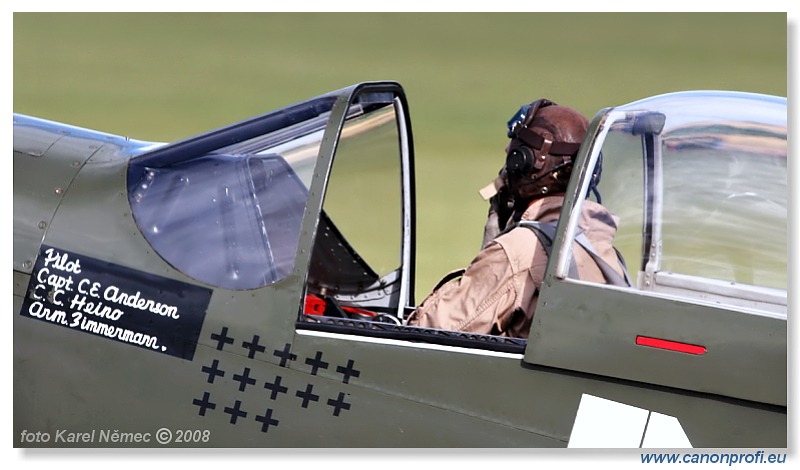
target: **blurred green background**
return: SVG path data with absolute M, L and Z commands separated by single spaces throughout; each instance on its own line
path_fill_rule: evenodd
M 415 143 L 417 178 L 417 298 L 418 302 L 445 271 L 466 265 L 479 249 L 487 204 L 476 193 L 495 176 L 504 159 L 505 122 L 521 104 L 543 97 L 577 108 L 591 118 L 599 109 L 666 92 L 690 89 L 721 89 L 787 95 L 787 14 L 781 13 L 88 13 L 15 13 L 13 19 L 13 110 L 17 112 L 144 140 L 165 142 L 181 139 L 362 81 L 399 80 L 409 97 Z

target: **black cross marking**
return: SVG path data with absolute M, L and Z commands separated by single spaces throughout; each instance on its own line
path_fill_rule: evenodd
M 257 352 L 264 352 L 266 348 L 263 346 L 259 345 L 259 341 L 260 337 L 258 335 L 254 335 L 252 342 L 244 341 L 241 346 L 249 350 L 248 357 L 252 360 Z
M 248 413 L 240 410 L 241 405 L 241 401 L 236 400 L 233 408 L 229 407 L 224 407 L 224 412 L 231 414 L 230 424 L 235 424 L 239 417 L 245 418 Z
M 304 392 L 300 391 L 296 391 L 296 396 L 302 398 L 303 401 L 302 406 L 304 408 L 308 408 L 309 401 L 315 401 L 315 402 L 319 401 L 319 396 L 312 393 L 313 385 L 308 383 L 306 390 Z
M 227 327 L 223 327 L 220 333 L 211 335 L 211 340 L 218 341 L 217 350 L 222 350 L 225 344 L 233 344 L 234 341 L 233 338 L 227 336 L 228 329 Z
M 359 377 L 361 372 L 353 368 L 354 362 L 353 360 L 348 360 L 347 367 L 337 366 L 337 372 L 343 374 L 343 383 L 348 384 L 350 377 Z
M 321 360 L 322 356 L 322 352 L 317 351 L 315 358 L 307 358 L 305 361 L 306 364 L 312 366 L 311 375 L 317 375 L 318 369 L 327 369 L 329 365 L 328 363 Z
M 208 366 L 203 366 L 202 371 L 209 374 L 208 383 L 213 383 L 216 377 L 224 377 L 225 372 L 219 369 L 218 370 L 219 360 L 215 359 L 210 367 Z
M 295 354 L 291 354 L 290 351 L 291 345 L 287 342 L 283 350 L 274 350 L 274 356 L 281 358 L 280 367 L 286 367 L 287 361 L 294 361 L 298 358 Z
M 193 404 L 200 407 L 199 414 L 201 416 L 205 416 L 206 410 L 211 408 L 212 410 L 216 408 L 216 404 L 211 402 L 210 401 L 210 393 L 206 391 L 203 396 L 202 400 L 198 399 L 193 399 Z
M 265 433 L 268 432 L 268 428 L 271 426 L 278 426 L 279 422 L 280 421 L 272 419 L 273 410 L 268 408 L 263 416 L 256 416 L 255 420 L 261 422 L 262 426 L 261 431 Z
M 326 400 L 328 405 L 334 407 L 333 415 L 338 417 L 341 409 L 350 410 L 351 404 L 344 402 L 345 393 L 340 392 L 338 396 L 337 400 L 330 399 Z
M 281 376 L 277 376 L 274 384 L 267 382 L 265 383 L 264 388 L 271 390 L 271 394 L 270 398 L 274 401 L 279 393 L 287 393 L 288 389 L 289 388 L 281 386 L 281 382 L 282 378 Z
M 253 385 L 256 383 L 255 378 L 249 378 L 250 368 L 245 367 L 242 375 L 234 374 L 233 379 L 240 382 L 239 391 L 244 391 L 248 384 Z

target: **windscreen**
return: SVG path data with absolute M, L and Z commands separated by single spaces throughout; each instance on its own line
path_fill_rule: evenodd
M 132 162 L 129 178 L 129 196 L 135 220 L 148 242 L 169 264 L 189 276 L 213 286 L 240 290 L 257 288 L 277 282 L 289 275 L 294 267 L 301 225 L 310 184 L 323 133 L 333 100 L 321 99 L 271 114 L 169 147 Z

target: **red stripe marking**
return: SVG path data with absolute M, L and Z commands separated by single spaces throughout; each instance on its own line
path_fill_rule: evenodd
M 695 345 L 656 338 L 641 336 L 636 336 L 636 344 L 638 345 L 679 352 L 696 355 L 700 355 L 705 354 L 707 350 L 705 346 Z

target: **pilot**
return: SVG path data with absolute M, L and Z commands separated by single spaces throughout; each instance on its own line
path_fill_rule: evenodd
M 588 128 L 588 120 L 574 109 L 541 99 L 521 108 L 509 122 L 506 162 L 494 186 L 499 192 L 491 196 L 482 249 L 466 269 L 448 274 L 407 318 L 408 325 L 448 330 L 523 338 L 528 338 L 547 264 L 549 248 L 560 213 L 575 157 Z M 573 254 L 572 276 L 592 282 L 631 285 L 624 264 L 612 244 L 617 229 L 618 219 L 599 203 L 588 199 L 583 202 Z M 595 189 L 599 172 L 599 164 L 591 185 Z

